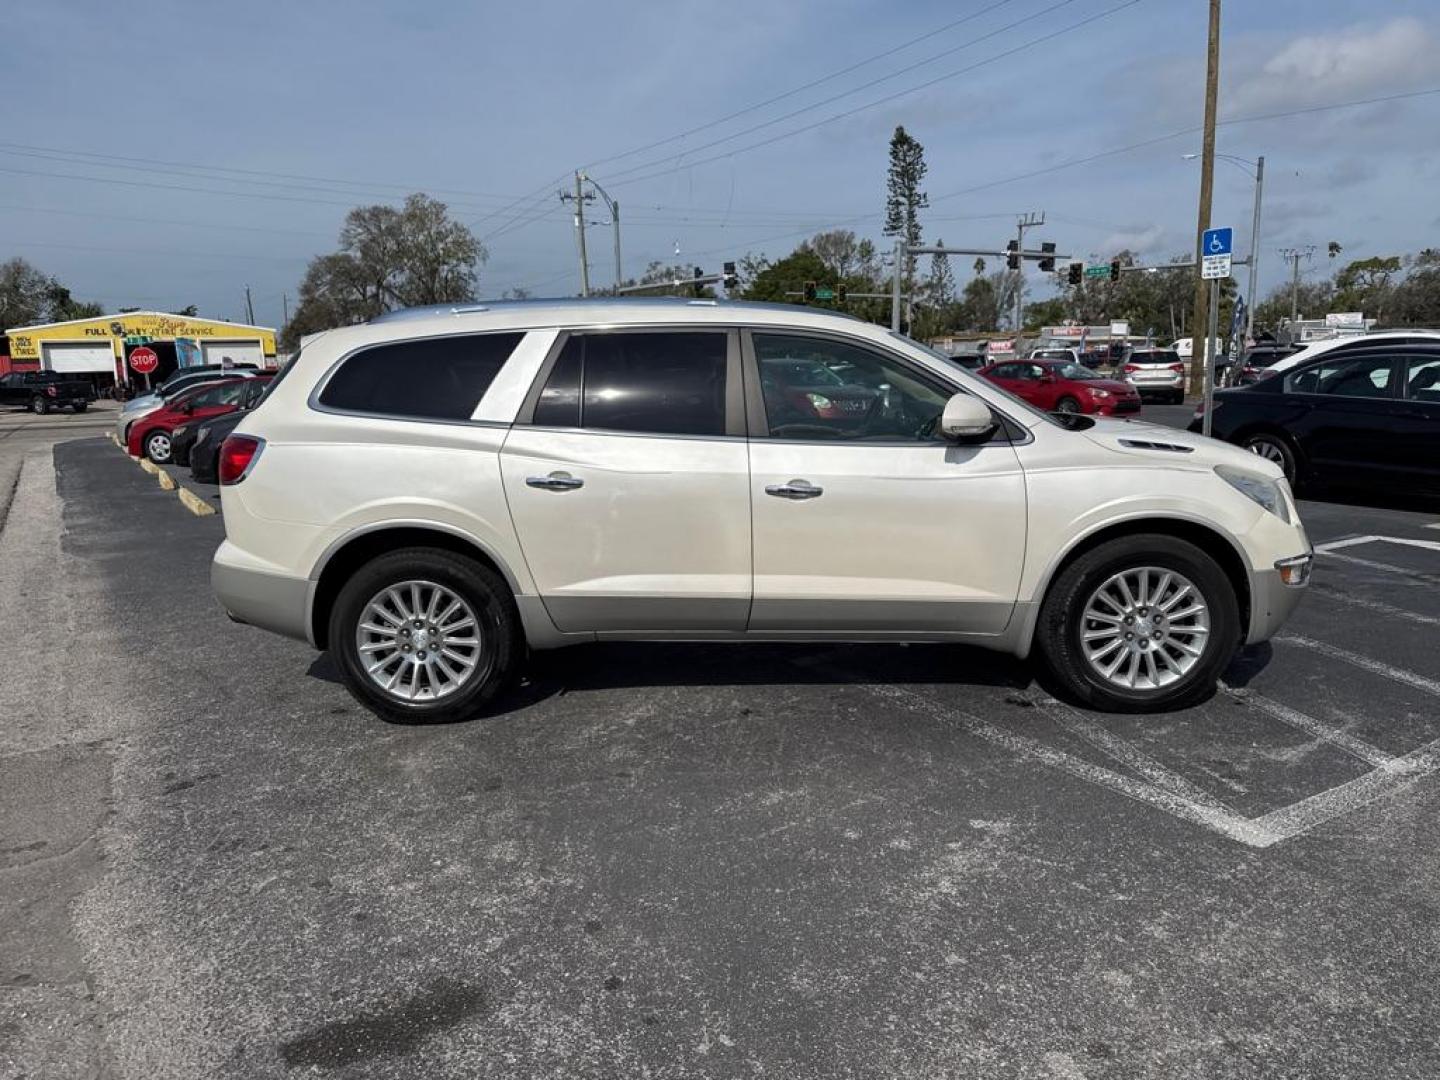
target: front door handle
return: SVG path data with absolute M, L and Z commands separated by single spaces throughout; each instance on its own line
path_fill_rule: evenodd
M 823 494 L 823 488 L 812 485 L 807 481 L 800 479 L 793 479 L 786 484 L 772 485 L 766 486 L 765 490 L 768 495 L 795 500 L 813 499 Z
M 557 471 L 545 476 L 535 476 L 527 477 L 525 483 L 531 487 L 545 490 L 562 491 L 577 489 L 583 487 L 584 481 L 580 478 L 572 476 L 568 472 Z

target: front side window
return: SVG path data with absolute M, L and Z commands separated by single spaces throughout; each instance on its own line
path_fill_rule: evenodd
M 421 339 L 374 346 L 350 355 L 333 374 L 318 396 L 319 405 L 329 409 L 410 419 L 459 421 L 469 419 L 490 384 L 524 335 L 519 333 L 495 333 Z
M 1102 378 L 1092 371 L 1078 364 L 1072 363 L 1067 363 L 1055 366 L 1054 371 L 1059 377 L 1069 380 L 1097 380 Z
M 1334 357 L 1299 371 L 1290 376 L 1286 389 L 1290 392 L 1328 395 L 1342 397 L 1386 398 L 1391 397 L 1392 358 L 1387 355 L 1373 356 L 1347 356 Z
M 1405 369 L 1405 395 L 1412 400 L 1434 404 L 1440 404 L 1440 355 L 1432 353 L 1410 357 Z
M 222 383 L 197 391 L 186 399 L 193 410 L 197 409 L 237 403 L 244 388 L 240 382 Z
M 565 343 L 536 404 L 532 422 L 536 425 L 689 436 L 723 436 L 726 432 L 726 381 L 728 362 L 727 332 L 668 331 L 572 334 Z
M 855 345 L 807 336 L 755 333 L 753 341 L 770 437 L 810 440 L 938 441 L 938 421 L 952 390 L 895 359 Z

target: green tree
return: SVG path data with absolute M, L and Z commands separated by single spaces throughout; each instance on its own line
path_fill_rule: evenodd
M 829 279 L 830 271 L 825 262 L 816 252 L 802 245 L 784 258 L 767 265 L 749 282 L 743 297 L 748 300 L 788 303 L 802 303 L 801 297 L 786 295 L 791 292 L 799 293 L 807 281 L 821 282 Z
M 884 232 L 885 236 L 900 237 L 910 249 L 920 244 L 922 234 L 918 211 L 928 207 L 928 197 L 922 186 L 928 167 L 925 162 L 923 146 L 898 125 L 890 142 Z M 907 257 L 904 275 L 907 290 L 914 285 L 915 257 Z
M 1404 281 L 1397 286 L 1393 294 L 1390 321 L 1393 325 L 1410 326 L 1440 326 L 1440 249 L 1426 248 L 1414 257 Z
M 478 266 L 486 259 L 486 251 L 465 225 L 451 219 L 445 204 L 418 192 L 407 197 L 402 207 L 376 205 L 353 208 L 347 215 L 339 236 L 339 251 L 312 259 L 299 289 L 299 304 L 281 336 L 286 348 L 293 348 L 303 334 L 361 321 L 398 308 L 474 300 Z
M 874 244 L 869 239 L 859 239 L 853 231 L 838 229 L 820 233 L 800 244 L 797 250 L 813 252 L 821 259 L 834 282 L 850 279 L 862 279 L 871 284 L 878 284 L 881 273 Z
M 1361 311 L 1380 320 L 1384 320 L 1394 287 L 1394 278 L 1402 270 L 1402 260 L 1397 256 L 1378 256 L 1350 262 L 1334 276 L 1334 302 L 1339 311 Z

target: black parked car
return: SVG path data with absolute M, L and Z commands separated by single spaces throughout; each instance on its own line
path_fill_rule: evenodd
M 76 412 L 83 412 L 95 398 L 94 389 L 89 380 L 82 378 L 68 378 L 59 373 L 43 372 L 9 372 L 0 377 L 0 405 L 23 406 L 36 413 L 46 414 L 56 408 L 69 407 Z
M 171 462 L 181 467 L 190 466 L 192 449 L 201 432 L 210 424 L 238 414 L 224 414 L 218 417 L 212 417 L 186 423 L 175 428 L 171 433 Z M 255 379 L 246 386 L 239 405 L 239 415 L 254 407 L 269 384 L 269 379 Z
M 1217 392 L 1211 432 L 1214 436 L 1247 448 L 1281 466 L 1292 482 L 1384 490 L 1394 493 L 1440 495 L 1440 341 L 1414 341 L 1348 345 L 1250 385 Z M 1200 431 L 1202 417 L 1197 411 L 1189 430 Z
M 218 456 L 221 445 L 227 436 L 232 433 L 248 414 L 249 409 L 245 408 L 205 420 L 195 426 L 188 452 L 188 461 L 194 481 L 209 483 L 218 483 Z

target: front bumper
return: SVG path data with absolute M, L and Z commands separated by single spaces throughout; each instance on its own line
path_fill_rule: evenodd
M 1273 568 L 1250 573 L 1250 618 L 1245 640 L 1246 645 L 1265 641 L 1274 636 L 1297 607 L 1306 590 L 1314 555 L 1308 554 L 1278 560 Z
M 232 619 L 289 637 L 309 642 L 308 619 L 310 583 L 307 579 L 277 574 L 250 564 L 241 551 L 226 541 L 218 549 L 212 562 L 211 577 L 212 588 L 222 606 Z

